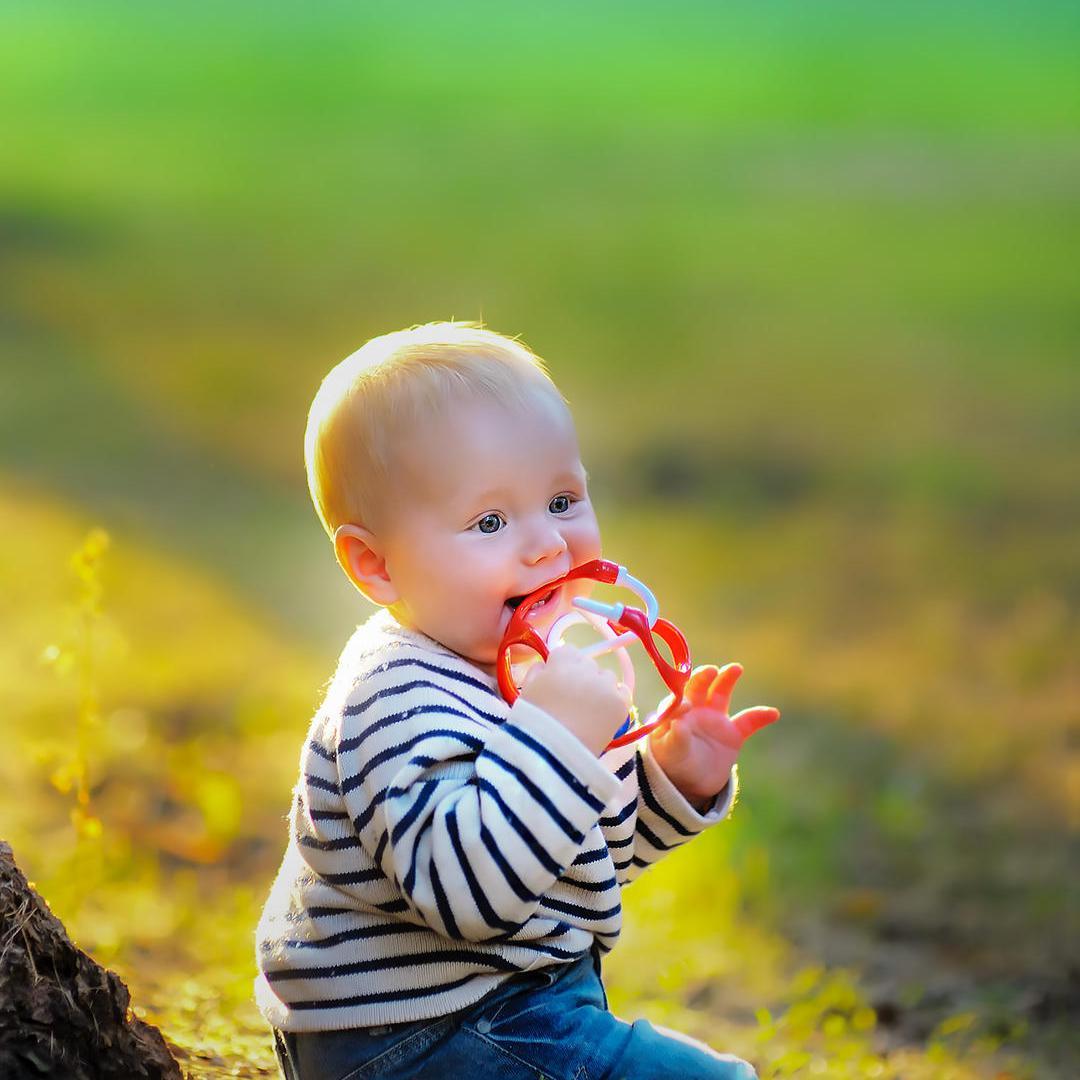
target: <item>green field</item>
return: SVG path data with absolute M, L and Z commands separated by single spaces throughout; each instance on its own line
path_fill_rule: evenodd
M 1080 19 L 1067 4 L 669 4 L 559 3 L 533 7 L 473 3 L 181 6 L 6 4 L 0 12 L 0 676 L 3 689 L 0 834 L 83 947 L 119 970 L 197 1078 L 271 1073 L 273 1054 L 250 1000 L 253 924 L 280 855 L 300 740 L 344 637 L 370 610 L 341 579 L 307 499 L 300 455 L 306 408 L 325 370 L 371 335 L 436 318 L 481 318 L 543 354 L 575 410 L 608 555 L 630 565 L 689 636 L 697 662 L 743 662 L 737 704 L 775 703 L 784 717 L 746 748 L 741 801 L 733 820 L 667 860 L 627 893 L 627 931 L 605 970 L 615 1011 L 658 1019 L 753 1059 L 763 1077 L 1063 1078 L 1077 1075 L 1080 1047 L 1068 1025 L 1080 1002 L 1075 893 L 1077 632 L 1080 441 Z M 72 570 L 71 559 L 96 527 L 111 541 Z

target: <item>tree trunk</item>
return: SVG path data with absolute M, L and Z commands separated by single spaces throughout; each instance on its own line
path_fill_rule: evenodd
M 10 846 L 0 840 L 0 1078 L 64 1077 L 73 1080 L 182 1080 L 182 1074 L 158 1030 L 130 1014 L 130 991 L 116 974 L 101 967 L 71 942 L 64 928 L 16 866 Z

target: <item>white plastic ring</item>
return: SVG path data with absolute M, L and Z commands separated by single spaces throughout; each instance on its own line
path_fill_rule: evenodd
M 635 683 L 635 670 L 622 640 L 627 635 L 616 635 L 604 618 L 583 610 L 576 608 L 557 619 L 548 632 L 546 643 L 550 651 L 562 644 L 563 635 L 570 626 L 579 623 L 587 623 L 593 626 L 606 640 L 581 648 L 582 653 L 594 657 L 610 651 L 616 651 L 622 674 L 622 680 L 632 696 Z

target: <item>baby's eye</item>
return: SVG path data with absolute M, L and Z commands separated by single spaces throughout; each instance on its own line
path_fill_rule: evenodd
M 548 509 L 553 513 L 558 514 L 563 514 L 567 513 L 573 503 L 569 495 L 559 495 L 552 499 Z
M 492 534 L 499 530 L 502 519 L 498 514 L 492 513 L 486 515 L 477 522 L 475 526 L 481 533 Z

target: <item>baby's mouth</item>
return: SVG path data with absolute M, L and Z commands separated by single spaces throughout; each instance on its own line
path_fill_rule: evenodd
M 558 590 L 558 587 L 552 589 L 543 597 L 532 605 L 530 609 L 534 611 L 545 606 L 554 596 Z M 505 604 L 513 610 L 516 610 L 529 594 L 508 599 Z

